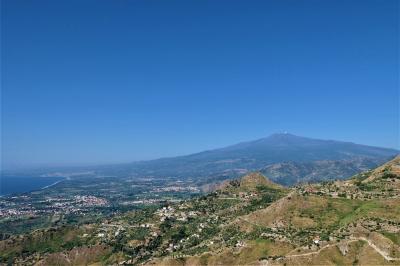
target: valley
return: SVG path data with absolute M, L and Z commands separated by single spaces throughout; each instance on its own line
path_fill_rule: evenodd
M 200 194 L 200 188 L 190 180 L 182 180 L 171 178 L 160 179 L 148 178 L 135 178 L 115 179 L 108 177 L 89 176 L 85 175 L 67 179 L 47 189 L 38 190 L 28 193 L 18 194 L 0 198 L 0 236 L 5 237 L 12 234 L 28 232 L 32 230 L 52 226 L 71 224 L 78 224 L 83 222 L 133 210 L 139 209 L 145 206 L 177 202 Z
M 244 265 L 318 265 L 322 264 L 367 265 L 400 265 L 400 156 L 389 162 L 375 169 L 364 172 L 344 181 L 329 181 L 320 183 L 299 185 L 291 188 L 284 187 L 269 180 L 257 172 L 247 174 L 240 178 L 220 182 L 213 192 L 177 202 L 163 202 L 158 205 L 147 205 L 142 208 L 75 225 L 62 225 L 17 236 L 12 236 L 0 242 L 0 255 L 3 263 L 12 262 L 18 264 L 56 265 L 106 264 L 135 265 L 139 264 L 152 265 Z
M 0 266 L 331 266 L 400 266 L 400 119 L 399 74 L 400 0 L 349 0 L 187 1 L 183 0 L 163 1 L 0 0 L 1 39 L 0 142 Z
M 79 224 L 121 214 L 151 206 L 159 206 L 184 200 L 211 192 L 222 182 L 256 171 L 268 176 L 271 181 L 287 187 L 304 184 L 335 180 L 342 180 L 361 172 L 366 171 L 392 158 L 397 154 L 397 150 L 361 145 L 347 142 L 313 139 L 285 133 L 286 134 L 274 134 L 262 139 L 235 144 L 227 147 L 184 156 L 147 161 L 136 162 L 128 164 L 104 165 L 93 167 L 86 167 L 43 169 L 9 174 L 25 176 L 39 176 L 43 178 L 56 178 L 62 180 L 50 187 L 20 194 L 16 194 L 0 197 L 0 237 L 4 238 L 10 235 L 53 226 Z

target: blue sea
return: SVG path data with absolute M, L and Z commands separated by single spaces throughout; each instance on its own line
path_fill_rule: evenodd
M 0 177 L 0 196 L 23 193 L 41 189 L 47 186 L 50 186 L 64 179 L 65 178 L 59 177 L 37 177 L 15 176 L 4 176 L 4 175 Z

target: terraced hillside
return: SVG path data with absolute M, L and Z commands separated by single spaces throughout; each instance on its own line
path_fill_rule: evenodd
M 63 227 L 37 231 L 0 241 L 0 256 L 3 263 L 50 265 L 112 264 L 181 265 L 319 265 L 400 265 L 400 156 L 374 170 L 360 174 L 347 181 L 336 181 L 300 186 L 290 189 L 277 185 L 258 173 L 252 173 L 239 179 L 225 182 L 210 194 L 159 208 L 150 206 L 146 209 L 83 225 Z

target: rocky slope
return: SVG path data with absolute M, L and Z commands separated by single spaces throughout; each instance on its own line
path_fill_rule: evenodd
M 50 265 L 54 262 L 64 265 L 79 265 L 79 263 L 118 264 L 127 265 L 136 264 L 159 265 L 284 265 L 400 265 L 400 193 L 399 189 L 400 177 L 400 158 L 398 157 L 383 166 L 356 176 L 349 180 L 303 185 L 288 189 L 274 183 L 258 173 L 252 173 L 239 179 L 226 182 L 215 191 L 207 195 L 167 206 L 151 207 L 80 226 L 56 228 L 49 230 L 40 230 L 27 235 L 17 236 L 0 242 L 0 255 L 3 263 L 14 262 L 26 265 L 33 264 Z

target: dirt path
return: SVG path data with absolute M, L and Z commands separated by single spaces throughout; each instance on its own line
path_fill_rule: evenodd
M 386 252 L 381 249 L 373 243 L 368 239 L 364 237 L 352 237 L 346 242 L 349 243 L 361 240 L 367 242 L 370 247 L 371 247 L 382 256 L 385 260 L 390 261 L 400 261 L 400 258 L 395 258 L 390 256 L 386 254 Z M 316 251 L 300 254 L 288 255 L 284 256 L 287 258 L 294 257 L 298 257 L 314 255 L 318 254 L 323 250 L 333 246 L 337 246 L 337 244 L 327 244 L 327 245 Z M 238 220 L 241 220 L 255 226 L 261 226 L 257 224 L 252 222 L 251 222 L 244 218 L 238 217 Z M 290 253 L 294 251 L 289 252 Z
M 400 258 L 394 258 L 390 256 L 387 255 L 386 252 L 385 252 L 378 247 L 368 239 L 364 237 L 360 237 L 356 238 L 352 238 L 350 239 L 358 240 L 362 240 L 367 242 L 370 247 L 371 247 L 387 260 L 390 261 L 400 261 Z
M 358 238 L 352 237 L 351 240 L 348 240 L 347 243 L 355 242 L 361 240 L 367 242 L 370 247 L 371 247 L 383 257 L 388 261 L 400 261 L 400 258 L 394 258 L 390 256 L 387 255 L 387 254 L 368 239 L 363 237 L 356 237 Z M 300 254 L 288 255 L 284 256 L 287 258 L 296 257 L 308 256 L 318 254 L 323 250 L 333 246 L 337 246 L 337 244 L 328 244 L 317 251 L 306 253 Z

